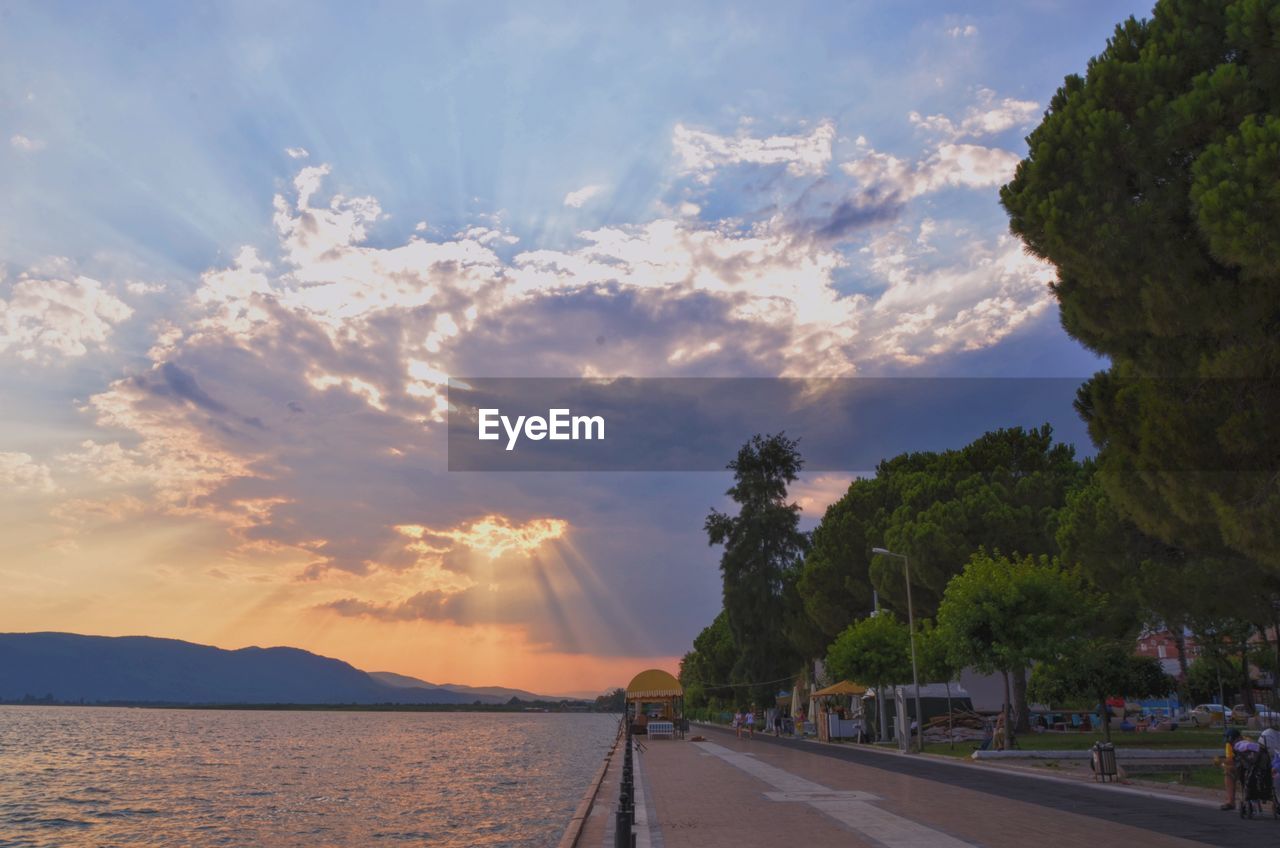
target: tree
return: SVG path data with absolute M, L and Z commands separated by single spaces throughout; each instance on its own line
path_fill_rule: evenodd
M 1197 702 L 1220 703 L 1230 699 L 1224 697 L 1227 692 L 1234 692 L 1234 682 L 1240 678 L 1240 665 L 1238 659 L 1223 655 L 1207 655 L 1199 657 L 1190 664 L 1187 676 L 1186 686 L 1193 701 Z
M 724 612 L 737 654 L 732 681 L 749 686 L 753 699 L 764 700 L 776 692 L 777 681 L 791 673 L 800 660 L 786 635 L 787 611 L 785 592 L 789 573 L 796 568 L 808 545 L 808 536 L 799 529 L 799 506 L 787 502 L 787 486 L 795 481 L 803 465 L 796 441 L 781 433 L 767 436 L 756 435 L 743 446 L 728 468 L 734 472 L 734 485 L 726 492 L 739 508 L 736 516 L 712 510 L 704 523 L 710 544 L 725 547 L 720 564 L 723 583 Z
M 905 681 L 911 677 L 910 649 L 909 645 L 910 635 L 906 626 L 889 611 L 883 611 L 876 615 L 861 619 L 848 627 L 829 648 L 825 665 L 836 680 L 848 679 L 881 691 L 883 687 Z M 876 715 L 877 728 L 884 717 Z
M 1033 253 L 1057 266 L 1054 288 L 1066 331 L 1112 363 L 1080 389 L 1077 405 L 1098 448 L 1099 475 L 1109 497 L 1142 531 L 1179 548 L 1219 557 L 1231 568 L 1251 559 L 1280 573 L 1280 479 L 1275 445 L 1280 444 L 1280 285 L 1280 117 L 1280 60 L 1274 46 L 1279 26 L 1273 3 L 1260 0 L 1159 0 L 1149 21 L 1126 20 L 1083 76 L 1070 75 L 1053 98 L 1042 124 L 1029 137 L 1029 153 L 1000 195 L 1013 229 Z
M 963 667 L 955 662 L 951 645 L 953 637 L 949 632 L 936 626 L 929 620 L 923 620 L 917 634 L 919 672 L 927 682 L 944 681 L 946 689 L 948 721 L 948 739 L 954 747 L 950 682 L 957 679 Z M 921 731 L 923 735 L 923 722 Z
M 686 703 L 692 707 L 706 706 L 710 699 L 724 700 L 733 698 L 734 693 L 730 683 L 738 653 L 732 637 L 725 612 L 722 610 L 708 627 L 703 629 L 694 640 L 693 650 L 685 654 L 680 663 L 679 679 L 686 692 Z
M 1023 673 L 1032 662 L 1049 660 L 1057 654 L 1063 641 L 1087 615 L 1087 599 L 1075 578 L 1046 557 L 1014 559 L 980 550 L 947 586 L 938 613 L 938 625 L 949 633 L 953 663 L 962 666 L 972 666 L 982 673 L 1000 673 L 1004 680 L 1003 722 L 1006 746 L 1013 744 L 1010 721 L 1010 674 Z
M 1157 659 L 1132 655 L 1131 644 L 1105 638 L 1069 640 L 1064 650 L 1050 660 L 1038 664 L 1032 671 L 1028 690 L 1031 698 L 1045 703 L 1087 698 L 1094 700 L 1102 711 L 1104 740 L 1110 742 L 1110 711 L 1106 703 L 1108 697 L 1155 697 L 1168 694 L 1173 688 L 1173 680 L 1163 672 Z
M 812 548 L 806 556 L 798 588 L 810 618 L 831 639 L 854 619 L 871 611 L 873 592 L 878 590 L 882 604 L 906 617 L 906 593 L 902 562 L 872 556 L 871 547 L 883 546 L 910 557 L 916 618 L 933 616 L 946 585 L 982 545 L 1019 554 L 1050 555 L 1056 553 L 1055 531 L 1057 514 L 1082 471 L 1070 445 L 1054 444 L 1050 426 L 1030 429 L 1012 428 L 989 432 L 959 450 L 904 454 L 879 463 L 875 477 L 855 480 L 843 498 L 828 509 L 814 533 Z
M 1246 707 L 1251 710 L 1254 706 L 1252 694 L 1253 686 L 1249 664 L 1250 640 L 1254 633 L 1254 625 L 1242 618 L 1225 616 L 1193 623 L 1201 655 L 1196 662 L 1205 664 L 1215 679 L 1212 687 L 1205 687 L 1202 681 L 1197 681 L 1202 688 L 1212 688 L 1214 701 L 1227 691 L 1235 691 Z M 1209 676 L 1202 670 L 1201 676 Z
M 828 508 L 813 533 L 812 546 L 805 556 L 797 587 L 806 615 L 823 634 L 828 644 L 847 628 L 850 623 L 869 614 L 873 609 L 873 585 L 870 578 L 871 548 L 883 543 L 883 527 L 889 515 L 901 502 L 890 482 L 897 468 L 911 460 L 900 457 L 879 464 L 876 477 L 855 479 L 843 497 Z
M 626 690 L 620 687 L 596 697 L 594 705 L 594 709 L 599 712 L 624 713 L 626 706 Z

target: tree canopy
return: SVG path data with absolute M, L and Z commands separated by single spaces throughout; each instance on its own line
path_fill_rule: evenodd
M 1000 673 L 1006 681 L 1004 702 L 1006 745 L 1011 741 L 1009 716 L 1009 674 L 1022 674 L 1031 663 L 1051 659 L 1058 653 L 1063 642 L 1089 614 L 1087 600 L 1077 579 L 1046 557 L 1014 559 L 980 550 L 948 585 L 938 612 L 938 626 L 948 634 L 954 663 L 986 673 Z
M 1209 554 L 1232 552 L 1280 571 L 1280 360 L 1280 263 L 1280 118 L 1280 12 L 1264 0 L 1160 0 L 1150 20 L 1126 20 L 1083 75 L 1068 76 L 1029 141 L 1029 153 L 1000 195 L 1013 229 L 1034 253 L 1057 267 L 1056 293 L 1066 331 L 1113 363 L 1082 388 L 1077 404 L 1099 449 L 1099 478 L 1116 505 L 1145 532 L 1173 545 Z
M 879 690 L 886 686 L 905 682 L 911 678 L 910 636 L 907 626 L 887 610 L 859 620 L 847 627 L 831 645 L 827 653 L 826 668 L 835 680 L 848 679 Z
M 845 496 L 829 508 L 814 533 L 812 549 L 806 557 L 798 588 L 807 613 L 829 638 L 834 638 L 850 621 L 871 611 L 873 590 L 879 590 L 881 603 L 906 617 L 905 573 L 900 561 L 873 556 L 870 548 L 881 545 L 910 557 L 916 617 L 933 617 L 948 583 L 974 552 L 984 545 L 1018 554 L 1049 555 L 1056 553 L 1056 517 L 1071 487 L 1077 484 L 1082 471 L 1070 446 L 1053 442 L 1050 426 L 1031 429 L 1011 428 L 989 432 L 959 450 L 906 454 L 879 463 L 874 478 L 854 480 Z
M 1137 698 L 1166 696 L 1173 688 L 1173 681 L 1161 668 L 1158 659 L 1133 655 L 1131 645 L 1105 638 L 1079 638 L 1067 641 L 1064 649 L 1050 659 L 1037 665 L 1032 671 L 1028 691 L 1031 699 L 1046 703 L 1091 699 L 1090 707 L 1097 706 L 1103 708 L 1103 730 L 1105 739 L 1110 742 L 1110 714 L 1105 707 L 1107 697 Z
M 777 681 L 793 673 L 800 658 L 789 639 L 786 590 L 789 572 L 795 570 L 808 545 L 808 536 L 799 529 L 800 507 L 787 501 L 787 486 L 795 481 L 803 465 L 796 441 L 781 434 L 757 435 L 744 444 L 728 467 L 734 473 L 734 484 L 726 493 L 739 508 L 735 516 L 712 509 L 704 524 L 710 544 L 724 546 L 720 564 L 726 621 L 736 653 L 731 680 L 751 685 L 756 699 L 776 692 Z

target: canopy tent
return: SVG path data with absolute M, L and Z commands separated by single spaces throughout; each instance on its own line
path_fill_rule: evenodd
M 626 687 L 626 698 L 634 732 L 646 733 L 650 718 L 679 725 L 682 719 L 683 689 L 678 680 L 668 672 L 658 669 L 649 669 L 638 673 Z
M 852 681 L 844 680 L 814 692 L 813 697 L 846 695 L 853 696 L 860 696 L 867 692 L 867 688 Z
M 662 698 L 683 696 L 683 689 L 678 680 L 668 672 L 658 669 L 648 669 L 637 674 L 628 685 L 626 689 L 626 696 L 628 700 L 632 700 L 644 698 Z
M 849 680 L 843 680 L 812 693 L 813 699 L 818 699 L 819 711 L 816 724 L 820 741 L 830 741 L 835 738 L 860 738 L 862 725 L 860 717 L 857 721 L 847 716 L 843 707 L 832 712 L 830 703 L 827 699 L 845 696 L 856 699 L 868 692 L 867 687 Z M 855 711 L 855 716 L 862 716 L 860 703 Z

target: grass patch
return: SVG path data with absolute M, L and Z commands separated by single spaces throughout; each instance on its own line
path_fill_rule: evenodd
M 1224 743 L 1221 730 L 1189 730 L 1181 729 L 1173 732 L 1151 733 L 1129 733 L 1113 732 L 1112 741 L 1117 748 L 1217 749 L 1223 747 Z M 1100 732 L 1086 733 L 1080 732 L 1048 732 L 1022 735 L 1017 738 L 1018 750 L 1069 751 L 1087 750 L 1103 739 Z M 926 743 L 926 752 L 950 756 L 966 757 L 970 755 L 980 743 L 957 741 L 953 746 L 946 742 Z
M 1219 767 L 1211 766 L 1199 766 L 1179 770 L 1144 772 L 1135 773 L 1130 776 L 1134 779 L 1145 781 L 1212 789 L 1221 789 L 1223 785 L 1223 776 L 1222 771 Z

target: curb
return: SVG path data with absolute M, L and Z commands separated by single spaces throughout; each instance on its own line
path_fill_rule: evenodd
M 618 735 L 592 780 L 587 791 L 579 803 L 558 844 L 558 848 L 575 848 L 580 840 L 582 831 L 589 816 L 614 754 L 618 749 L 622 736 Z

